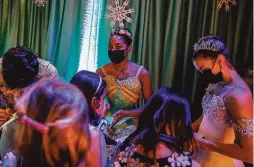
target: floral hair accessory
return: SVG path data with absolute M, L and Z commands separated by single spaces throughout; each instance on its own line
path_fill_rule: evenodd
M 117 30 L 118 29 L 113 29 L 110 35 L 111 36 L 116 35 L 120 35 L 125 36 L 132 40 L 133 40 L 133 37 L 131 33 L 127 30 L 123 29 Z

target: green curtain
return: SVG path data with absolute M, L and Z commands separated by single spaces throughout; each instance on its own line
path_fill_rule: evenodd
M 133 50 L 129 56 L 131 60 L 147 67 L 151 73 L 153 82 L 154 89 L 164 86 L 172 87 L 182 92 L 191 100 L 194 95 L 196 82 L 198 74 L 194 68 L 191 58 L 192 54 L 192 46 L 197 39 L 206 34 L 215 34 L 221 36 L 229 48 L 232 61 L 238 71 L 241 69 L 245 61 L 252 61 L 253 51 L 252 52 L 253 38 L 253 17 L 252 13 L 253 9 L 253 2 L 250 0 L 236 1 L 239 3 L 235 6 L 232 6 L 231 11 L 226 12 L 224 6 L 220 10 L 216 8 L 217 1 L 213 0 L 130 0 L 130 4 L 127 8 L 132 8 L 136 11 L 131 15 L 133 22 L 125 25 L 131 29 L 134 35 Z M 110 29 L 109 24 L 110 20 L 106 20 L 104 15 L 102 22 L 103 22 L 100 34 L 105 34 L 99 37 L 101 40 L 99 54 L 101 60 L 99 66 L 108 63 L 107 54 L 107 46 Z M 106 4 L 103 9 L 106 14 Z M 113 4 L 112 0 L 106 2 Z
M 47 5 L 42 8 L 38 7 L 34 4 L 32 0 L 0 0 L 0 57 L 2 57 L 5 52 L 12 47 L 15 47 L 21 45 L 34 49 L 42 58 L 45 54 L 45 44 L 47 33 L 49 23 L 51 4 L 50 0 Z
M 253 60 L 253 53 L 252 49 L 253 41 L 253 13 L 252 15 L 253 7 L 253 1 L 236 1 L 239 3 L 235 6 L 231 6 L 231 11 L 227 12 L 225 11 L 224 6 L 219 11 L 217 8 L 217 1 L 203 0 L 196 0 L 194 1 L 184 1 L 182 7 L 180 25 L 178 33 L 177 48 L 177 55 L 176 53 L 177 60 L 175 66 L 173 86 L 182 91 L 191 98 L 194 94 L 194 90 L 196 83 L 192 81 L 197 77 L 197 72 L 194 68 L 191 58 L 192 52 L 192 46 L 195 41 L 200 37 L 207 34 L 215 34 L 223 38 L 228 47 L 230 51 L 230 55 L 232 62 L 238 72 L 242 69 L 245 62 Z
M 63 79 L 68 80 L 76 73 L 78 69 L 81 46 L 82 31 L 83 23 L 83 18 L 87 1 L 85 0 L 48 0 L 46 7 L 39 7 L 35 5 L 33 0 L 0 0 L 0 58 L 9 48 L 21 45 L 34 49 L 38 53 L 40 57 L 53 63 L 58 70 L 59 74 Z
M 83 20 L 83 16 L 85 11 L 86 1 L 82 0 L 53 0 L 52 3 L 50 19 L 48 31 L 47 36 L 46 59 L 53 63 L 58 70 L 60 76 L 64 79 L 69 81 L 72 77 L 77 72 L 78 68 L 81 48 L 81 44 Z
M 108 4 L 114 4 L 114 0 L 101 0 L 101 16 L 102 14 L 100 21 L 99 31 L 98 42 L 98 59 L 97 64 L 98 62 L 98 67 L 101 67 L 106 64 L 110 62 L 109 58 L 108 57 L 108 44 L 109 36 L 112 30 L 112 29 L 110 26 L 110 21 L 105 18 L 105 14 L 108 12 L 106 6 Z
M 151 71 L 154 89 L 164 86 L 172 87 L 183 92 L 190 100 L 194 94 L 197 74 L 192 64 L 191 57 L 193 44 L 197 39 L 203 35 L 211 33 L 221 36 L 227 44 L 230 50 L 230 55 L 237 70 L 241 70 L 245 61 L 252 61 L 253 27 L 253 2 L 250 0 L 237 1 L 237 6 L 232 6 L 231 11 L 226 12 L 224 8 L 217 10 L 216 5 L 217 1 L 213 0 L 130 0 L 129 7 L 134 8 L 135 12 L 131 15 L 133 22 L 125 25 L 131 29 L 134 35 L 133 50 L 129 57 L 132 60 L 143 65 Z M 32 0 L 0 0 L 0 57 L 10 48 L 19 45 L 23 45 L 31 48 L 38 52 L 40 57 L 53 63 L 58 70 L 61 77 L 68 80 L 75 74 L 78 68 L 81 48 L 81 43 L 84 12 L 86 12 L 87 0 L 48 0 L 48 4 L 42 8 L 36 6 Z M 108 25 L 110 21 L 104 17 L 107 12 L 106 3 L 114 4 L 114 0 L 100 0 L 101 5 L 101 17 L 98 36 L 98 65 L 99 67 L 109 62 L 107 52 L 109 35 L 112 28 Z

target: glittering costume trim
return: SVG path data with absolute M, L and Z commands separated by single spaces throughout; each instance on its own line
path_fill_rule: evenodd
M 254 135 L 253 132 L 253 126 L 254 128 L 253 118 L 242 118 L 240 119 L 234 120 L 230 120 L 229 124 L 233 127 L 234 130 L 244 136 L 252 136 Z

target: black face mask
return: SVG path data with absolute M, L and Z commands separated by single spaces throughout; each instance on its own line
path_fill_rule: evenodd
M 203 71 L 202 76 L 207 81 L 211 84 L 214 84 L 218 82 L 223 81 L 223 76 L 221 70 L 219 73 L 215 74 L 212 73 L 212 70 L 214 66 L 216 62 L 215 62 L 212 68 L 212 69 L 208 69 Z
M 108 50 L 108 54 L 110 59 L 114 64 L 118 64 L 122 62 L 126 57 L 124 55 L 124 51 L 126 50 Z

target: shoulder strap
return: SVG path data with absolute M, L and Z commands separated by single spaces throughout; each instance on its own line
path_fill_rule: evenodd
M 103 71 L 104 76 L 108 75 L 107 74 L 104 68 L 102 67 L 101 66 L 102 73 Z
M 225 99 L 226 95 L 227 97 L 228 95 L 232 89 L 230 89 L 224 92 L 220 95 L 222 99 Z
M 143 69 L 143 66 L 140 66 L 136 74 L 136 77 L 139 77 L 140 74 L 142 69 Z

